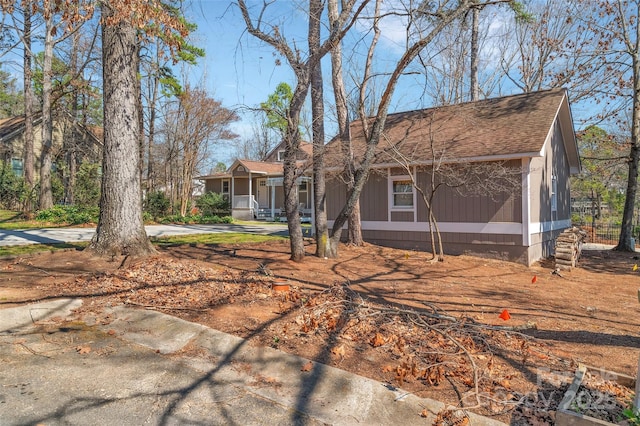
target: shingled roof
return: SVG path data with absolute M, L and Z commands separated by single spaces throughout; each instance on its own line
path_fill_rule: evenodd
M 412 163 L 423 164 L 438 161 L 473 161 L 502 160 L 540 156 L 556 119 L 560 118 L 561 128 L 566 144 L 567 156 L 574 171 L 579 168 L 579 161 L 567 95 L 564 88 L 510 96 L 460 104 L 392 114 L 388 115 L 384 131 L 376 151 L 376 165 L 393 164 L 400 155 Z M 361 121 L 351 123 L 351 133 L 355 159 L 362 158 L 366 144 Z M 339 166 L 339 140 L 335 139 L 327 147 L 329 163 Z

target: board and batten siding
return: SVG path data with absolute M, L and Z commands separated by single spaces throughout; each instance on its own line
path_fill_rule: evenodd
M 442 185 L 438 190 L 434 199 L 433 206 L 441 233 L 446 252 L 450 254 L 470 253 L 480 255 L 489 253 L 493 257 L 526 262 L 526 249 L 522 243 L 522 192 L 520 186 L 511 193 L 464 196 L 454 189 Z M 406 211 L 391 209 L 389 201 L 389 178 L 395 176 L 405 176 L 407 172 L 399 168 L 373 170 L 365 186 L 360 197 L 363 238 L 372 243 L 408 249 L 427 250 L 431 248 L 427 209 L 421 195 L 416 193 L 414 208 Z M 346 197 L 344 186 L 339 179 L 332 179 L 327 186 L 328 220 L 334 219 L 344 204 Z M 416 173 L 416 183 L 426 189 L 430 188 L 430 172 L 425 169 Z M 508 164 L 520 170 L 521 160 L 514 160 Z
M 222 189 L 222 179 L 218 178 L 214 179 L 206 179 L 205 182 L 205 192 L 210 192 L 221 193 Z
M 543 149 L 543 156 L 532 158 L 530 172 L 530 246 L 528 256 L 529 263 L 535 260 L 553 255 L 555 238 L 565 229 L 571 226 L 570 191 L 570 185 L 569 164 L 563 141 L 560 121 L 556 120 L 551 130 L 549 138 Z M 555 176 L 557 184 L 556 193 L 557 207 L 556 211 L 552 211 L 551 205 L 553 181 Z

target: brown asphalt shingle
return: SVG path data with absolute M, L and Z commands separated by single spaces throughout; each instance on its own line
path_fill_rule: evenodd
M 535 153 L 541 150 L 566 94 L 564 88 L 545 91 L 504 97 L 435 108 L 391 114 L 387 118 L 384 132 L 377 149 L 376 163 L 381 164 L 396 162 L 399 154 L 410 163 L 428 162 L 434 159 L 454 161 L 473 158 L 496 157 L 514 157 L 520 154 Z M 352 142 L 356 158 L 362 157 L 366 141 L 362 131 L 361 120 L 351 123 Z M 335 138 L 328 146 L 330 164 L 337 165 L 339 141 Z

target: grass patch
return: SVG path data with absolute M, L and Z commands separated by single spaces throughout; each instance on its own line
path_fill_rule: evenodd
M 33 229 L 40 228 L 47 228 L 64 227 L 66 224 L 47 222 L 32 220 L 25 220 L 20 212 L 8 210 L 0 210 L 0 229 L 11 230 Z
M 0 246 L 0 257 L 5 257 L 20 256 L 44 252 L 51 252 L 66 249 L 83 250 L 88 244 L 88 242 L 79 242 L 75 243 L 44 244 L 15 245 L 13 246 Z
M 151 240 L 154 244 L 160 247 L 166 247 L 187 244 L 200 244 L 209 245 L 232 244 L 263 243 L 262 242 L 287 240 L 288 237 L 269 235 L 242 233 L 210 233 L 206 234 L 199 234 L 163 237 L 152 237 Z

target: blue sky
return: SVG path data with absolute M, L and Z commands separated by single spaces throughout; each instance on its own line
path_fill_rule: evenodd
M 193 43 L 205 49 L 206 56 L 200 62 L 199 66 L 191 71 L 193 82 L 201 81 L 215 98 L 222 101 L 225 107 L 236 109 L 245 120 L 234 125 L 234 131 L 249 139 L 251 133 L 251 118 L 246 109 L 256 107 L 275 91 L 276 86 L 283 81 L 293 86 L 296 82 L 293 74 L 285 60 L 274 54 L 274 49 L 246 33 L 246 28 L 238 7 L 229 1 L 211 0 L 194 0 L 191 7 L 187 12 L 187 17 L 198 25 L 198 30 L 193 35 Z M 307 16 L 304 11 L 297 11 L 294 1 L 276 1 L 269 7 L 266 22 L 277 23 L 289 41 L 295 40 L 302 50 L 306 50 Z M 378 71 L 391 71 L 395 65 L 395 58 L 404 51 L 404 32 L 403 25 L 394 26 L 393 19 L 388 19 L 378 47 L 386 54 L 377 60 Z M 391 111 L 412 109 L 420 107 L 420 78 L 410 77 L 402 80 Z M 361 41 L 370 28 L 356 27 L 345 43 Z M 331 104 L 333 95 L 330 91 L 330 77 L 326 77 L 325 101 Z M 327 125 L 327 138 L 332 137 L 335 132 L 329 119 Z M 325 74 L 330 72 L 328 55 L 323 64 Z M 260 7 L 263 2 L 248 0 L 250 6 Z M 281 59 L 281 65 L 276 65 L 277 58 Z M 225 156 L 224 152 L 219 152 L 220 158 Z M 228 163 L 228 158 L 218 159 Z
M 241 113 L 245 107 L 251 108 L 256 107 L 271 94 L 279 83 L 285 81 L 292 85 L 294 84 L 293 74 L 285 63 L 277 67 L 272 49 L 246 33 L 244 22 L 237 7 L 227 1 L 209 0 L 194 1 L 192 9 L 188 13 L 192 14 L 191 19 L 198 24 L 198 30 L 193 36 L 193 43 L 204 48 L 206 56 L 200 62 L 199 66 L 190 73 L 195 81 L 201 80 L 215 98 L 221 101 L 228 108 L 238 108 Z

